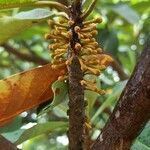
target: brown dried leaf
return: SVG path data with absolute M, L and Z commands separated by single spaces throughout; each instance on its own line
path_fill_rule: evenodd
M 30 109 L 37 106 L 47 100 L 51 98 L 53 95 L 51 88 L 52 83 L 57 80 L 57 78 L 65 73 L 65 69 L 52 69 L 50 64 L 40 67 L 24 72 L 14 75 L 3 80 L 0 80 L 0 126 L 12 120 L 14 117 L 22 112 Z

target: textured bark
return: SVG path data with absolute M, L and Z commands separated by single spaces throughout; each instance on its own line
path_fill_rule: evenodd
M 144 51 L 143 51 L 138 63 L 125 89 L 121 95 L 121 96 L 108 122 L 102 131 L 101 135 L 98 138 L 93 145 L 91 149 L 92 150 L 126 150 L 130 149 L 130 147 L 133 141 L 139 134 L 145 125 L 146 123 L 150 118 L 150 40 L 149 40 L 147 45 Z
M 15 145 L 14 145 L 10 142 L 0 135 L 0 150 L 18 150 Z
M 85 116 L 84 97 L 84 89 L 81 85 L 80 82 L 83 78 L 83 74 L 81 68 L 78 57 L 78 53 L 75 48 L 75 44 L 80 42 L 80 41 L 77 34 L 74 32 L 74 28 L 76 25 L 80 26 L 82 25 L 82 21 L 80 20 L 81 8 L 81 1 L 77 0 L 79 1 L 74 1 L 71 7 L 70 8 L 70 20 L 74 21 L 76 23 L 71 26 L 72 38 L 70 44 L 71 48 L 68 51 L 68 59 L 72 57 L 73 55 L 73 59 L 71 65 L 68 66 L 69 80 L 69 113 L 68 111 L 69 117 L 69 135 L 68 133 L 69 141 L 69 149 L 72 150 L 82 150 L 84 146 L 84 128 Z

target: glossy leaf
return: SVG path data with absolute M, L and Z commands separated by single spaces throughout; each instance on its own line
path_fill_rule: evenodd
M 52 103 L 41 112 L 42 115 L 44 113 L 50 111 L 55 107 L 61 103 L 66 99 L 66 96 L 68 91 L 67 84 L 66 82 L 57 80 L 58 81 L 55 81 L 52 85 L 52 90 L 54 94 L 54 97 Z
M 45 20 L 52 15 L 51 11 L 50 11 L 46 9 L 34 9 L 30 11 L 21 12 L 13 16 L 7 16 L 0 18 L 0 44 L 5 42 L 6 41 L 10 38 L 15 36 L 19 34 L 25 30 L 31 27 L 37 23 L 41 21 Z
M 49 64 L 42 67 L 39 67 L 32 70 L 28 71 L 15 75 L 3 80 L 0 80 L 0 125 L 1 125 L 9 121 L 13 118 L 20 113 L 29 109 L 37 106 L 47 100 L 51 98 L 52 98 L 53 94 L 51 87 L 52 83 L 57 80 L 58 76 L 63 75 L 65 71 L 62 69 L 56 70 L 52 69 L 50 64 Z
M 56 81 L 55 81 L 52 86 L 52 89 L 54 94 L 54 98 L 52 104 L 54 106 L 60 104 L 62 100 L 66 95 L 68 90 L 67 85 L 68 84 L 64 81 L 58 81 L 60 80 Z
M 51 11 L 47 9 L 38 8 L 36 9 L 35 9 L 27 11 L 23 11 L 15 15 L 14 14 L 14 18 L 22 20 L 38 20 L 45 19 L 49 18 L 52 14 L 52 11 Z
M 43 134 L 48 133 L 49 133 L 55 130 L 55 131 L 59 129 L 67 128 L 68 124 L 69 123 L 65 122 L 58 121 L 56 122 L 49 122 L 41 124 L 38 124 L 29 129 L 25 131 L 17 141 L 16 143 L 17 145 L 22 143 L 27 140 Z
M 14 36 L 27 29 L 33 25 L 32 21 L 29 20 L 25 21 L 17 19 L 13 17 L 2 17 L 4 18 L 0 18 L 0 30 L 1 28 L 0 33 L 0 44 L 6 41 L 10 38 Z

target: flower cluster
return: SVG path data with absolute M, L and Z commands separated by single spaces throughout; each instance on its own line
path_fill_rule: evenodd
M 63 66 L 70 65 L 72 60 L 73 56 L 68 60 L 67 59 L 67 52 L 70 47 L 71 49 L 71 42 L 73 34 L 71 30 L 73 26 L 73 32 L 75 32 L 78 36 L 79 42 L 75 43 L 75 47 L 74 48 L 78 53 L 78 57 L 81 67 L 81 69 L 86 77 L 87 74 L 98 76 L 99 76 L 102 70 L 106 68 L 107 64 L 112 61 L 111 57 L 110 57 L 106 55 L 102 54 L 102 49 L 101 49 L 96 41 L 95 37 L 97 34 L 97 30 L 96 28 L 97 24 L 102 22 L 102 18 L 98 18 L 93 20 L 83 22 L 81 26 L 74 26 L 74 22 L 66 19 L 67 20 L 60 21 L 58 22 L 51 20 L 48 21 L 49 24 L 53 29 L 50 34 L 46 34 L 46 39 L 50 39 L 54 42 L 48 46 L 52 52 L 52 59 L 53 57 L 52 66 L 54 68 L 58 68 Z M 97 88 L 96 85 L 95 81 L 91 81 L 84 78 L 85 79 L 81 81 L 81 85 L 85 87 L 85 89 L 91 90 L 96 92 L 100 94 L 104 94 L 105 92 L 106 91 Z M 67 73 L 66 76 L 60 77 L 59 76 L 59 80 L 66 79 L 67 77 Z

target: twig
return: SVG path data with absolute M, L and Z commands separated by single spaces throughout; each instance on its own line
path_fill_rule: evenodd
M 3 5 L 5 4 L 1 5 L 0 4 L 0 9 L 7 9 L 21 7 L 19 8 L 30 7 L 45 7 L 56 8 L 57 10 L 65 12 L 67 14 L 69 14 L 69 9 L 64 5 L 58 2 L 48 1 L 36 1 L 38 2 L 26 3 L 19 4 L 15 4 Z
M 11 142 L 7 140 L 3 137 L 0 135 L 0 149 L 3 150 L 18 150 L 16 146 L 11 143 Z
M 37 64 L 43 65 L 48 63 L 48 61 L 39 57 L 35 55 L 32 55 L 24 54 L 20 52 L 16 49 L 7 44 L 4 44 L 0 46 L 4 47 L 7 52 L 12 54 L 21 59 L 22 60 L 24 60 L 36 63 Z
M 81 15 L 81 18 L 84 20 L 88 17 L 93 10 L 96 4 L 97 0 L 93 0 L 91 4 L 87 10 Z
M 122 150 L 126 150 L 130 149 L 130 147 L 133 141 L 139 134 L 147 122 L 150 118 L 150 66 L 150 40 L 149 38 L 148 44 L 144 51 L 143 52 L 135 69 L 132 75 L 115 108 L 109 120 L 106 125 L 103 129 L 101 134 L 95 142 L 91 149 L 92 150 L 108 150 L 106 149 L 114 150 L 122 148 L 120 149 Z

